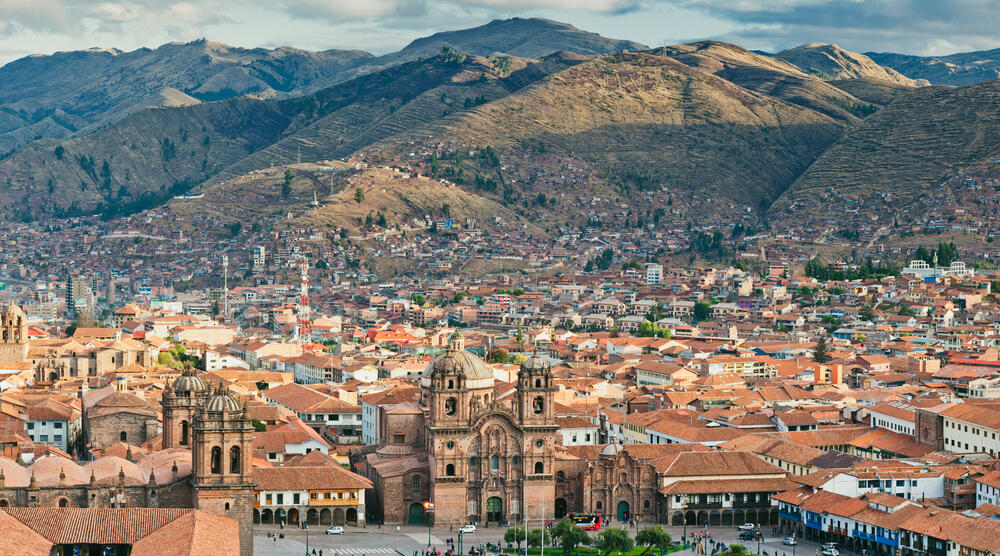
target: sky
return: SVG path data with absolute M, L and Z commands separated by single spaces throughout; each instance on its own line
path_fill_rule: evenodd
M 309 50 L 360 49 L 379 54 L 397 50 L 416 38 L 440 31 L 474 27 L 500 17 L 547 17 L 613 38 L 629 39 L 653 46 L 711 38 L 735 43 L 748 48 L 775 51 L 810 42 L 835 43 L 850 50 L 936 55 L 1000 47 L 1000 35 L 994 31 L 1000 16 L 1000 0 L 457 0 L 143 0 L 123 2 L 92 0 L 0 0 L 0 64 L 31 54 L 99 47 L 125 50 L 203 38 L 245 48 L 291 46 Z

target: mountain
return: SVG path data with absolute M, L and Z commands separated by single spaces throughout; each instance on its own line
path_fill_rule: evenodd
M 883 81 L 901 86 L 915 87 L 929 84 L 928 82 L 915 80 L 905 76 L 893 69 L 881 66 L 866 55 L 844 50 L 835 44 L 809 43 L 777 53 L 776 57 L 784 60 L 806 71 L 827 80 L 864 79 Z
M 119 214 L 153 206 L 206 180 L 220 181 L 275 164 L 288 164 L 306 155 L 307 160 L 339 158 L 399 132 L 509 94 L 513 91 L 579 60 L 561 57 L 540 61 L 512 60 L 503 72 L 485 58 L 456 53 L 406 63 L 349 81 L 302 98 L 270 101 L 244 97 L 177 107 L 140 110 L 89 134 L 59 141 L 52 139 L 35 141 L 0 161 L 0 182 L 9 186 L 0 190 L 0 206 L 19 215 L 99 213 Z
M 880 65 L 891 68 L 912 79 L 923 79 L 933 84 L 959 86 L 973 84 L 1000 77 L 1000 48 L 991 50 L 960 53 L 944 56 L 919 56 L 900 54 L 867 52 L 867 56 Z
M 937 185 L 961 169 L 995 159 L 1000 151 L 1000 81 L 993 80 L 959 88 L 934 86 L 912 90 L 862 122 L 815 161 L 795 182 L 772 208 L 772 214 L 783 215 L 791 213 L 793 206 L 798 214 L 819 217 L 844 208 L 842 204 L 828 202 L 823 198 L 828 192 L 854 198 L 855 205 L 866 211 L 904 212 L 903 206 L 933 192 Z
M 625 51 L 646 50 L 650 47 L 631 41 L 605 38 L 598 34 L 583 31 L 569 24 L 538 18 L 513 18 L 505 20 L 494 20 L 483 26 L 463 30 L 442 32 L 415 40 L 392 56 L 407 59 L 438 54 L 445 47 L 482 56 L 501 54 L 525 58 L 540 58 L 559 51 L 568 51 L 585 55 L 613 53 Z
M 128 53 L 113 49 L 96 49 L 22 58 L 0 68 L 0 138 L 0 153 L 11 151 L 38 137 L 65 137 L 86 132 L 142 108 L 153 106 L 173 106 L 200 101 L 211 101 L 249 95 L 265 98 L 286 96 L 316 81 L 325 79 L 373 58 L 371 54 L 359 51 L 337 51 L 310 52 L 284 47 L 273 50 L 236 48 L 204 40 L 187 43 L 168 43 L 156 49 L 143 48 Z
M 98 49 L 23 57 L 0 68 L 0 154 L 10 152 L 38 138 L 63 138 L 84 134 L 142 108 L 221 100 L 249 95 L 259 98 L 284 98 L 308 94 L 341 82 L 419 58 L 437 55 L 443 47 L 483 56 L 501 53 L 514 57 L 539 58 L 563 50 L 584 54 L 596 54 L 646 48 L 635 42 L 609 39 L 549 20 L 517 18 L 493 21 L 480 27 L 440 33 L 414 41 L 400 51 L 378 57 L 360 50 L 333 50 L 310 52 L 287 47 L 273 49 L 244 49 L 204 40 L 185 43 L 169 43 L 155 49 L 142 48 L 128 53 L 115 49 Z

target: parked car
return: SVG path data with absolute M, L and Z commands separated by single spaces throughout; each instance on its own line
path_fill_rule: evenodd
M 785 537 L 782 542 L 783 546 L 784 545 L 792 546 L 797 545 L 797 540 L 792 536 L 788 536 L 790 537 Z
M 821 551 L 822 556 L 839 556 L 839 550 L 835 548 L 825 548 Z
M 762 534 L 758 531 L 742 531 L 739 536 L 740 540 L 757 540 L 762 538 Z
M 837 543 L 833 542 L 829 542 L 827 543 L 823 543 L 820 547 L 824 550 L 836 550 L 839 548 L 838 547 Z
M 466 524 L 460 528 L 460 532 L 464 534 L 471 533 L 475 533 L 477 530 L 477 526 L 473 524 Z
M 341 526 L 332 526 L 325 531 L 326 534 L 340 534 L 340 535 L 344 534 L 344 528 Z
M 745 523 L 737 527 L 741 531 L 752 531 L 757 529 L 756 525 L 752 523 Z

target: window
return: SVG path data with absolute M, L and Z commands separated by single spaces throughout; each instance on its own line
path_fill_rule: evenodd
M 331 499 L 332 499 L 332 495 L 330 492 L 326 492 L 324 496 L 324 498 L 328 500 Z
M 454 464 L 447 464 L 446 466 L 445 475 L 451 477 L 455 476 L 455 468 Z
M 645 509 L 649 509 L 650 507 L 650 501 L 648 500 L 644 500 L 643 503 L 643 508 Z
M 517 466 L 519 465 L 519 457 L 517 456 L 513 456 L 512 459 L 512 465 L 516 467 Z
M 300 503 L 300 493 L 293 493 L 293 504 L 297 504 L 296 505 Z
M 561 470 L 556 472 L 556 478 L 557 482 L 561 482 L 565 481 L 565 475 L 564 471 Z
M 40 435 L 39 440 L 41 442 L 48 442 L 48 435 Z
M 455 444 L 453 441 L 448 441 L 446 444 L 447 449 L 449 449 L 449 450 L 454 448 Z
M 447 415 L 454 415 L 457 410 L 457 400 L 453 397 L 447 399 L 445 403 L 444 410 Z
M 453 389 L 454 387 L 454 381 L 452 380 L 448 380 L 447 388 L 449 389 Z
M 534 414 L 539 414 L 543 413 L 544 409 L 544 401 L 542 397 L 535 397 L 532 403 L 532 410 Z
M 340 419 L 340 415 L 338 414 L 330 414 L 328 417 L 330 421 L 339 421 Z
M 221 452 L 221 448 L 217 446 L 212 448 L 210 458 L 210 472 L 214 474 L 222 474 Z
M 230 473 L 235 474 L 241 473 L 242 466 L 241 455 L 241 449 L 237 446 L 233 446 L 230 451 Z
M 470 457 L 469 460 L 469 466 L 471 467 L 475 467 L 478 463 L 478 461 L 476 457 Z
M 278 493 L 276 496 L 276 502 L 278 505 L 282 505 L 283 503 L 283 493 Z
M 187 421 L 181 421 L 181 432 L 180 445 L 188 445 L 189 425 Z
M 498 470 L 499 468 L 499 459 L 497 455 L 492 455 L 490 459 L 490 468 L 493 470 Z
M 265 497 L 265 504 L 271 504 L 272 502 L 272 495 L 270 494 L 266 494 Z
M 125 431 L 121 431 L 120 434 L 120 441 L 123 442 L 127 442 L 127 432 Z
M 603 507 L 603 505 L 601 501 L 597 501 L 595 507 L 597 510 L 601 510 Z
M 60 421 L 56 421 L 58 422 L 54 422 L 53 425 L 55 429 L 62 429 L 63 427 L 63 423 Z
M 56 435 L 53 437 L 53 441 L 56 442 L 62 442 L 63 439 L 62 435 Z
M 315 493 L 310 493 L 310 500 L 316 500 L 317 498 L 317 494 Z
M 29 430 L 33 430 L 34 428 L 34 423 L 32 422 L 28 422 L 27 425 L 27 429 Z
M 67 498 L 60 498 L 58 502 L 58 507 L 63 508 L 67 507 L 69 506 L 69 502 Z
M 413 489 L 419 489 L 421 481 L 419 476 L 413 476 L 411 480 L 411 484 Z
M 534 466 L 534 473 L 537 474 L 542 474 L 544 471 L 544 467 L 542 462 L 536 462 Z
M 226 511 L 230 510 L 230 504 L 231 503 L 227 502 L 225 504 L 225 509 Z

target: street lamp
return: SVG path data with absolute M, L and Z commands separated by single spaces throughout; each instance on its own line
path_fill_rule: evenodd
M 462 554 L 462 550 L 463 532 L 459 529 L 458 536 L 458 549 L 457 554 L 461 555 Z
M 683 526 L 682 539 L 682 546 L 686 546 L 686 511 L 688 507 L 686 502 L 681 506 L 682 510 L 682 522 Z
M 431 519 L 434 509 L 434 503 L 429 501 L 423 503 L 423 505 L 427 517 L 428 527 L 428 544 L 427 542 L 428 549 L 431 545 Z

